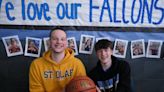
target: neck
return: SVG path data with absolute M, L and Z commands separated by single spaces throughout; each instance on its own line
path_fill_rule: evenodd
M 110 68 L 112 64 L 112 60 L 111 59 L 107 59 L 109 60 L 105 62 L 107 63 L 101 63 L 103 70 L 105 71 Z
M 51 56 L 52 60 L 53 60 L 58 63 L 65 57 L 65 52 L 59 53 L 52 52 Z

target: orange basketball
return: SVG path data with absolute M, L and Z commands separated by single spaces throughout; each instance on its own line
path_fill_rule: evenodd
M 78 76 L 80 77 L 76 77 L 69 82 L 66 86 L 66 92 L 96 92 L 96 86 L 93 81 L 93 79 L 92 81 L 89 77 L 85 76 Z

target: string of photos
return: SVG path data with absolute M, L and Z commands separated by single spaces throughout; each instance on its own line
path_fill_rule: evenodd
M 49 48 L 50 49 L 49 37 L 46 37 L 42 39 L 40 38 L 30 37 L 26 37 L 25 45 L 25 49 L 23 53 L 23 50 L 22 45 L 19 39 L 18 35 L 12 35 L 14 36 L 10 36 L 2 37 L 3 44 L 4 44 L 6 51 L 8 57 L 25 54 L 23 55 L 27 56 L 34 57 L 40 57 L 42 42 L 43 39 L 44 47 L 44 48 L 46 52 Z M 135 40 L 132 40 L 130 46 L 131 59 L 144 57 L 151 58 L 160 58 L 163 41 L 161 40 L 148 40 L 148 43 L 147 48 L 145 51 L 145 46 L 144 39 L 139 39 Z M 96 42 L 101 39 L 106 39 L 111 40 L 110 38 L 106 37 L 102 37 L 96 38 L 95 36 L 82 34 L 80 40 L 79 48 L 76 42 L 76 38 L 75 37 L 71 37 L 67 38 L 68 43 L 68 47 L 74 50 L 75 53 L 73 54 L 78 55 L 79 53 L 86 54 L 92 54 L 95 42 Z M 127 49 L 128 45 L 128 40 L 120 39 L 115 39 L 113 51 L 113 55 L 119 58 L 126 58 Z

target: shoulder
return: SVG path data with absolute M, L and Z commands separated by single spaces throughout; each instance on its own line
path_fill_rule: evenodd
M 129 66 L 129 63 L 127 61 L 123 60 L 120 60 L 118 58 L 116 62 L 122 65 Z
M 112 62 L 117 65 L 120 66 L 129 66 L 129 63 L 126 61 L 122 59 L 119 59 L 113 56 L 112 57 Z
M 75 62 L 73 63 L 82 63 L 82 61 L 78 58 L 75 57 L 71 59 Z
M 99 67 L 97 66 L 96 65 L 93 69 L 92 68 L 88 74 L 89 77 L 93 77 L 97 75 L 99 72 Z
M 31 64 L 32 65 L 42 65 L 43 63 L 43 61 L 46 61 L 41 57 L 34 59 Z
M 81 67 L 85 67 L 84 64 L 79 58 L 74 57 L 70 59 L 69 59 L 67 64 L 73 65 L 73 66 L 81 68 Z
M 131 69 L 129 63 L 128 62 L 123 60 L 118 60 L 120 61 L 117 61 L 119 64 L 118 68 L 119 66 L 119 71 L 123 73 L 130 73 Z
M 118 66 L 125 67 L 130 67 L 128 62 L 124 60 L 117 60 L 116 62 L 120 65 Z
M 120 70 L 121 71 L 126 71 L 126 70 L 130 71 L 130 67 L 129 62 L 126 61 L 122 59 L 114 58 L 112 62 L 113 62 L 114 67 Z

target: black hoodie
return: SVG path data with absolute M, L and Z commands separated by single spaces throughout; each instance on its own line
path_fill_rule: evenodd
M 95 83 L 101 90 L 103 92 L 131 92 L 130 72 L 130 68 L 129 64 L 125 61 L 119 60 L 113 56 L 112 57 L 112 64 L 110 68 L 105 71 L 103 69 L 100 63 L 100 61 L 98 61 L 97 66 L 91 70 L 91 71 L 88 75 Z

